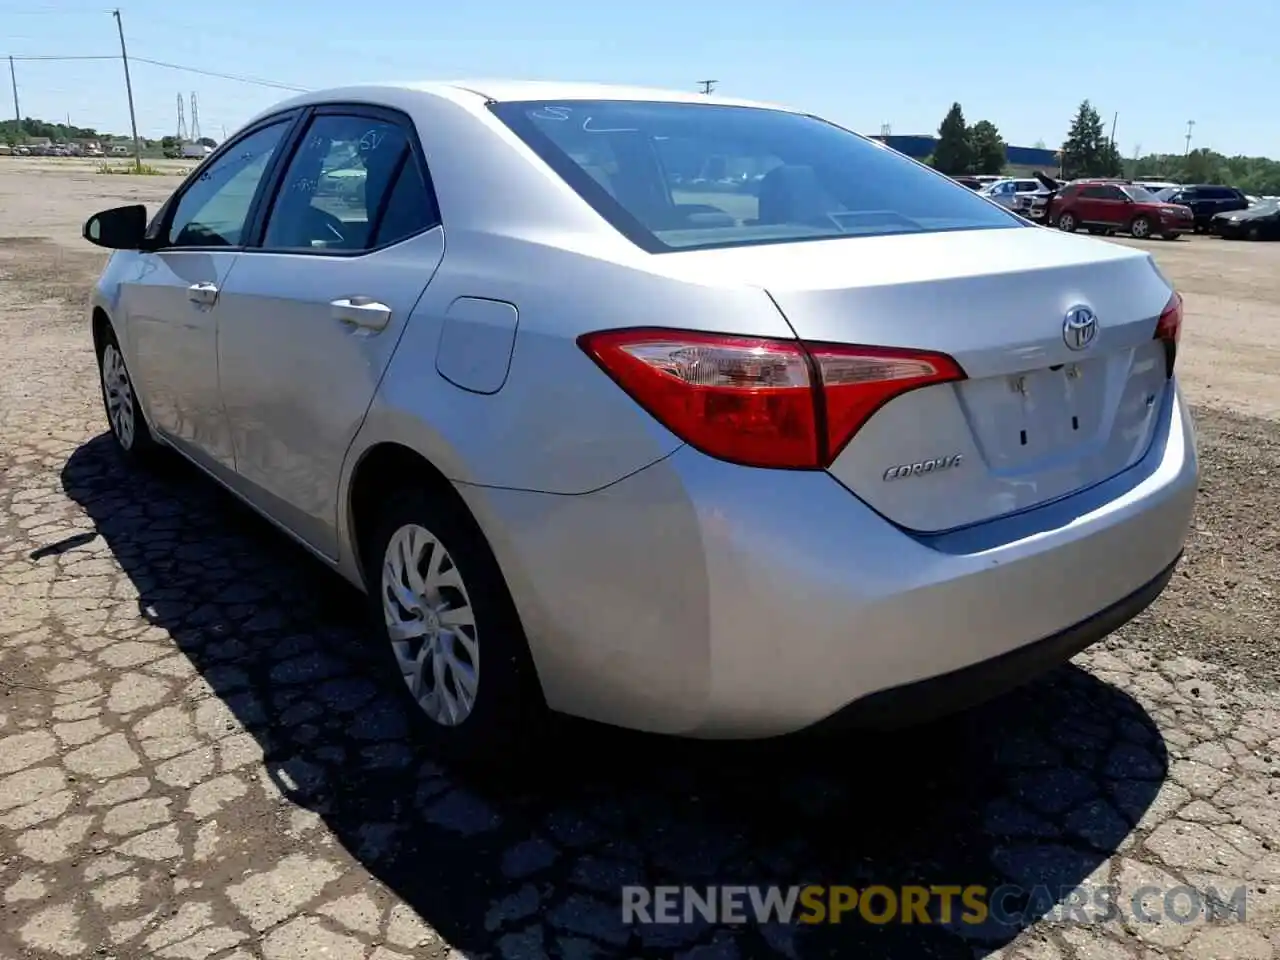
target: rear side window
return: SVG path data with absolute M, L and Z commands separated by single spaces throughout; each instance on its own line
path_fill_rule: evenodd
M 267 249 L 359 252 L 405 238 L 434 224 L 434 208 L 414 160 L 408 133 L 402 125 L 383 118 L 353 114 L 321 114 L 314 118 L 284 174 L 268 220 L 262 246 Z
M 950 179 L 922 168 L 899 153 L 816 118 L 768 109 L 693 103 L 572 100 L 552 102 L 515 102 L 492 105 L 491 109 L 606 220 L 640 246 L 652 252 L 856 236 L 1002 228 L 1027 228 L 1026 224 Z

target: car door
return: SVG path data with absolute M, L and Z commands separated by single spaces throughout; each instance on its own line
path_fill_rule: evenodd
M 366 106 L 327 105 L 310 111 L 296 147 L 277 180 L 258 234 L 221 291 L 218 348 L 220 388 L 234 446 L 237 482 L 248 499 L 319 552 L 337 557 L 337 491 L 342 464 L 409 316 L 443 258 L 444 238 L 424 156 L 411 120 L 397 112 Z
M 1112 228 L 1122 226 L 1127 223 L 1129 217 L 1127 196 L 1114 184 L 1103 184 L 1091 188 L 1094 193 L 1090 201 L 1091 211 L 1090 222 Z
M 121 284 L 121 309 L 129 350 L 129 360 L 150 425 L 178 448 L 210 468 L 234 466 L 233 448 L 220 397 L 217 372 L 217 326 L 219 295 L 237 259 L 268 169 L 294 118 L 288 114 L 252 128 L 199 167 L 161 211 L 149 231 L 156 248 L 139 256 L 137 270 Z

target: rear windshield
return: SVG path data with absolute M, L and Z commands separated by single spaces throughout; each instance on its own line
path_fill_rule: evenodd
M 895 151 L 815 118 L 770 109 L 693 103 L 571 100 L 493 104 L 490 108 L 602 216 L 635 243 L 652 252 L 857 236 L 1023 227 L 1021 221 L 948 178 L 926 170 Z

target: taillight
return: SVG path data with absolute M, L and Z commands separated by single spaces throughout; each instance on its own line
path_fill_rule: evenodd
M 964 372 L 946 355 L 919 351 L 721 335 L 650 328 L 605 331 L 582 335 L 577 343 L 634 399 L 676 436 L 712 457 L 749 466 L 818 470 L 830 464 L 864 423 L 890 399 L 922 386 L 964 379 Z
M 1154 337 L 1164 343 L 1166 358 L 1166 374 L 1171 377 L 1173 373 L 1181 331 L 1183 318 L 1183 301 L 1179 293 L 1175 291 L 1158 319 Z

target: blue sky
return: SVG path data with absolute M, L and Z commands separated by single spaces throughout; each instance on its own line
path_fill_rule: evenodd
M 991 119 L 1013 145 L 1060 144 L 1078 102 L 1089 97 L 1108 123 L 1118 111 L 1117 140 L 1123 154 L 1182 151 L 1188 120 L 1196 120 L 1192 145 L 1280 159 L 1280 4 L 1266 0 L 1075 0 L 1037 24 L 1036 8 L 1052 11 L 1056 5 L 1002 0 L 899 0 L 895 2 L 662 0 L 614 3 L 579 0 L 360 0 L 219 0 L 215 3 L 133 0 L 121 6 L 131 56 L 313 88 L 366 80 L 480 77 L 592 80 L 694 89 L 700 79 L 717 79 L 722 93 L 799 105 L 868 134 L 889 123 L 894 133 L 933 132 L 952 101 L 961 101 L 968 120 Z M 31 62 L 16 63 L 22 114 L 126 133 L 129 119 L 119 61 Z M 176 95 L 197 93 L 202 133 L 217 139 L 289 92 L 138 63 L 132 68 L 140 135 L 172 134 L 176 124 Z M 0 53 L 21 56 L 103 55 L 119 52 L 111 9 L 88 0 L 0 0 Z

